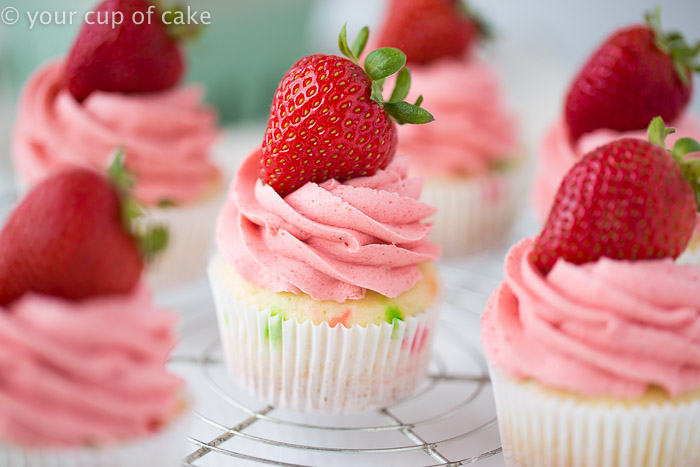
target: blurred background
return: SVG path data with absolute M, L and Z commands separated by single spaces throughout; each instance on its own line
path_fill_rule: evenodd
M 224 125 L 249 128 L 248 133 L 262 133 L 272 94 L 284 72 L 302 55 L 315 52 L 337 52 L 337 33 L 344 22 L 348 21 L 351 38 L 365 23 L 376 29 L 381 20 L 385 5 L 385 0 L 186 0 L 194 9 L 211 13 L 212 23 L 202 36 L 188 46 L 190 66 L 188 79 L 206 86 L 209 101 L 218 107 Z M 691 42 L 700 39 L 700 0 L 590 0 L 583 2 L 572 0 L 499 0 L 470 0 L 472 7 L 483 15 L 496 31 L 496 39 L 485 48 L 484 53 L 498 69 L 512 108 L 520 118 L 522 139 L 531 150 L 547 124 L 559 114 L 568 83 L 589 53 L 616 27 L 641 21 L 643 12 L 660 3 L 663 8 L 662 21 L 665 28 L 681 30 Z M 64 55 L 69 48 L 79 25 L 38 25 L 32 30 L 22 21 L 10 27 L 0 23 L 0 184 L 10 183 L 8 139 L 12 126 L 15 103 L 23 82 L 36 67 L 47 60 Z M 13 6 L 21 11 L 78 11 L 80 15 L 96 4 L 95 0 L 0 0 L 0 7 Z M 700 99 L 696 91 L 691 107 L 700 115 Z

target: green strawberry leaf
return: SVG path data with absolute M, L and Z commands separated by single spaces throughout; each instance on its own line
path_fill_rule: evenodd
M 410 123 L 411 124 L 422 124 L 431 122 L 435 120 L 432 114 L 420 107 L 404 102 L 386 102 L 385 107 L 386 111 L 400 124 Z
M 700 72 L 700 64 L 698 61 L 698 54 L 700 54 L 700 41 L 697 42 L 694 47 L 689 46 L 686 42 L 682 34 L 678 32 L 665 33 L 661 26 L 661 7 L 658 5 L 652 13 L 647 12 L 645 15 L 646 22 L 654 33 L 656 46 L 662 51 L 671 57 L 676 72 L 681 82 L 688 87 L 691 83 L 689 77 L 691 71 Z
M 125 166 L 124 162 L 125 154 L 125 150 L 122 146 L 115 150 L 112 162 L 108 168 L 108 176 L 113 185 L 121 192 L 130 192 L 133 188 L 135 184 L 135 177 Z
M 424 99 L 422 93 L 417 99 L 414 105 L 420 107 L 423 102 Z
M 370 52 L 365 60 L 365 71 L 371 80 L 381 80 L 396 73 L 403 68 L 406 62 L 406 55 L 401 51 L 397 49 L 389 47 L 384 47 Z
M 411 83 L 411 77 L 409 69 L 410 68 L 404 67 L 399 73 L 397 77 L 396 83 L 389 102 L 399 102 L 404 100 L 407 96 L 409 92 Z
M 675 128 L 670 127 L 666 129 L 665 123 L 661 117 L 657 115 L 651 122 L 648 127 L 647 134 L 650 142 L 659 146 L 666 149 L 665 138 L 670 134 L 675 133 Z
M 141 252 L 147 262 L 152 262 L 167 246 L 169 242 L 169 233 L 166 227 L 159 224 L 148 229 L 140 235 L 137 236 Z
M 366 46 L 368 40 L 369 34 L 369 28 L 365 25 L 360 31 L 352 46 L 352 52 L 354 56 L 360 58 Z
M 347 23 L 345 23 L 342 28 L 339 35 L 338 41 L 338 45 L 341 52 L 344 55 L 352 61 L 357 64 L 359 64 L 358 58 L 357 58 L 348 44 L 347 37 Z
M 684 137 L 677 140 L 674 146 L 672 151 L 675 156 L 682 158 L 687 154 L 695 152 L 700 152 L 700 143 L 693 139 L 688 137 Z

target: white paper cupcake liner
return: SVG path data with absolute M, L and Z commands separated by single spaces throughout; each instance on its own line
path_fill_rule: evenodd
M 520 166 L 508 170 L 478 177 L 425 177 L 421 201 L 436 208 L 438 213 L 430 220 L 434 223 L 430 239 L 443 247 L 443 257 L 469 255 L 499 244 L 513 225 L 519 207 L 522 201 L 525 183 L 524 168 Z
M 536 467 L 688 467 L 700 465 L 700 400 L 675 404 L 617 405 L 594 404 L 579 400 L 547 394 L 530 385 L 518 383 L 491 367 L 490 370 L 504 455 L 508 466 Z
M 265 403 L 282 408 L 305 412 L 336 414 L 356 413 L 387 405 L 409 395 L 425 377 L 431 351 L 433 331 L 439 308 L 439 300 L 428 310 L 415 317 L 389 324 L 345 327 L 341 325 L 331 328 L 326 322 L 315 326 L 310 320 L 300 323 L 293 319 L 285 320 L 266 309 L 262 310 L 238 300 L 217 275 L 215 266 L 211 266 L 209 274 L 216 307 L 225 360 L 236 384 Z M 216 257 L 211 265 L 223 259 Z
M 0 466 L 7 467 L 152 467 L 181 467 L 186 453 L 186 440 L 191 423 L 191 412 L 180 416 L 161 432 L 146 439 L 100 448 L 89 447 L 63 450 L 45 450 L 24 448 L 0 444 Z
M 167 226 L 169 231 L 169 242 L 166 249 L 155 262 L 149 265 L 148 276 L 148 282 L 154 289 L 161 290 L 170 289 L 190 283 L 204 276 L 207 262 L 210 256 L 213 245 L 214 229 L 216 217 L 223 202 L 223 197 L 217 194 L 203 201 L 185 205 L 165 208 L 149 207 L 147 215 L 142 220 L 145 226 L 159 224 Z

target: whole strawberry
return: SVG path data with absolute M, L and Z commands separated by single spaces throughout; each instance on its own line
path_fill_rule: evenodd
M 462 57 L 471 49 L 479 35 L 487 32 L 483 23 L 472 14 L 467 11 L 461 0 L 391 0 L 388 7 L 378 43 L 382 46 L 389 46 L 401 49 L 406 54 L 409 64 L 426 64 L 445 57 Z
M 153 10 L 149 16 L 149 0 L 105 0 L 96 7 L 90 24 L 85 23 L 81 29 L 66 60 L 65 67 L 65 76 L 67 88 L 78 101 L 82 101 L 95 91 L 127 93 L 144 93 L 160 91 L 173 87 L 182 79 L 185 68 L 183 56 L 175 39 L 168 34 L 168 30 L 162 22 L 160 13 Z M 134 13 L 145 15 L 145 19 L 141 25 L 134 22 Z M 121 24 L 113 24 L 112 18 L 121 19 Z
M 565 177 L 561 184 L 548 219 L 532 251 L 530 259 L 546 275 L 559 258 L 577 264 L 595 261 L 602 257 L 629 260 L 664 258 L 676 258 L 684 251 L 693 234 L 700 202 L 700 159 L 683 160 L 686 153 L 700 151 L 700 144 L 689 138 L 678 139 L 671 154 L 665 149 L 664 137 L 675 130 L 665 128 L 663 120 L 657 116 L 649 126 L 650 142 L 629 138 L 621 139 L 600 147 L 582 158 Z
M 124 200 L 119 189 L 105 177 L 87 169 L 78 168 L 68 170 L 47 179 L 32 190 L 17 207 L 0 233 L 0 306 L 6 306 L 28 292 L 38 293 L 76 300 L 108 294 L 123 294 L 132 291 L 142 275 L 143 268 L 142 251 L 152 253 L 165 246 L 164 230 L 154 230 L 146 235 L 142 244 L 128 229 L 125 215 L 134 208 L 132 204 Z
M 287 72 L 274 95 L 270 117 L 262 146 L 260 176 L 263 182 L 273 187 L 281 196 L 285 196 L 308 182 L 320 183 L 329 179 L 345 180 L 356 177 L 373 175 L 377 170 L 385 168 L 393 158 L 397 144 L 396 129 L 392 118 L 399 123 L 425 123 L 433 120 L 432 115 L 420 107 L 422 98 L 414 105 L 403 101 L 410 88 L 410 73 L 404 66 L 407 57 L 398 49 L 386 48 L 373 51 L 366 57 L 364 70 L 360 65 L 357 57 L 361 55 L 368 38 L 368 29 L 364 27 L 352 48 L 347 43 L 344 26 L 338 39 L 341 50 L 348 58 L 331 55 L 314 55 L 301 59 Z M 400 70 L 396 86 L 389 101 L 385 101 L 382 94 L 382 80 Z
M 660 12 L 658 8 L 654 16 L 647 15 L 647 25 L 638 25 L 619 30 L 609 37 L 589 59 L 574 80 L 566 98 L 565 117 L 571 141 L 576 142 L 581 135 L 600 128 L 606 128 L 623 131 L 644 129 L 654 116 L 660 116 L 666 121 L 672 121 L 678 117 L 690 100 L 692 92 L 691 70 L 700 70 L 695 60 L 699 47 L 690 48 L 678 33 L 664 34 L 660 26 Z

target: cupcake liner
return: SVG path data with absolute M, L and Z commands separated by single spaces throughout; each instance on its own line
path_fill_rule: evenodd
M 63 450 L 47 450 L 0 445 L 0 466 L 15 467 L 151 467 L 180 467 L 186 454 L 186 440 L 191 420 L 191 415 L 189 412 L 180 416 L 161 432 L 148 438 L 107 447 L 86 447 Z
M 588 467 L 653 467 L 657 466 L 684 467 L 700 465 L 700 400 L 678 403 L 650 404 L 595 404 L 580 400 L 547 394 L 530 384 L 519 383 L 509 378 L 496 369 L 490 367 L 490 372 L 497 409 L 501 439 L 507 466 Z
M 165 251 L 149 266 L 148 275 L 148 282 L 155 289 L 163 290 L 172 288 L 192 282 L 204 275 L 213 244 L 213 234 L 216 217 L 224 198 L 218 194 L 199 202 L 169 208 L 149 207 L 145 216 L 140 221 L 144 227 L 158 224 L 167 226 L 169 231 L 169 242 Z
M 520 166 L 511 169 L 482 176 L 469 178 L 425 177 L 421 201 L 437 209 L 437 214 L 430 220 L 434 223 L 430 239 L 443 247 L 443 257 L 466 255 L 475 253 L 496 245 L 503 240 L 513 224 L 522 198 L 524 182 L 524 167 Z
M 266 403 L 277 407 L 299 411 L 338 414 L 356 413 L 387 405 L 409 395 L 426 376 L 439 301 L 420 315 L 390 324 L 345 327 L 341 325 L 331 328 L 326 322 L 316 326 L 309 320 L 300 323 L 293 319 L 284 321 L 280 316 L 238 300 L 217 275 L 215 262 L 224 260 L 218 257 L 213 261 L 209 271 L 226 363 L 237 385 Z

